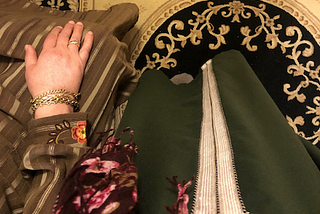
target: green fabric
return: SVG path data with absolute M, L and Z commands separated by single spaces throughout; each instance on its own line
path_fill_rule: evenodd
M 311 142 L 299 136 L 301 141 L 305 147 L 309 154 L 312 159 L 317 166 L 320 171 L 320 150 L 316 147 L 310 143 Z
M 178 176 L 178 181 L 189 180 L 197 174 L 197 160 L 202 114 L 202 76 L 200 73 L 195 80 L 188 84 L 174 85 L 161 71 L 151 70 L 144 73 L 140 79 L 139 84 L 131 96 L 120 125 L 118 129 L 118 136 L 123 128 L 130 126 L 135 132 L 134 141 L 138 147 L 138 152 L 134 160 L 138 169 L 138 192 L 140 207 L 139 213 L 158 214 L 167 213 L 165 206 L 173 206 L 177 199 L 178 189 L 169 183 L 166 179 L 166 177 Z M 191 208 L 194 185 L 189 188 L 190 192 L 189 197 L 190 198 L 189 209 Z M 124 143 L 129 135 L 125 135 L 123 141 Z
M 239 181 L 240 189 L 245 206 L 249 212 L 263 214 L 265 213 L 296 214 L 306 213 L 311 214 L 316 214 L 320 213 L 320 175 L 319 170 L 313 160 L 316 160 L 317 155 L 316 148 L 307 144 L 308 152 L 301 140 L 293 131 L 246 61 L 239 51 L 228 51 L 217 55 L 213 60 L 213 69 L 216 76 L 222 103 L 231 137 L 232 144 L 235 155 L 235 163 Z M 314 156 L 313 159 L 310 154 Z
M 216 56 L 212 62 L 231 139 L 234 154 L 235 168 L 238 176 L 239 188 L 246 209 L 251 213 L 265 214 L 269 213 L 290 214 L 299 214 L 303 213 L 314 214 L 320 213 L 320 151 L 309 142 L 296 135 L 239 51 L 227 51 Z M 197 173 L 197 157 L 202 115 L 202 77 L 200 73 L 195 80 L 189 84 L 174 86 L 161 71 L 152 70 L 145 73 L 140 80 L 139 85 L 130 98 L 129 102 L 118 131 L 118 135 L 124 127 L 131 126 L 135 133 L 134 141 L 139 147 L 135 161 L 137 165 L 139 178 L 138 191 L 141 207 L 138 213 L 166 213 L 164 206 L 167 205 L 171 206 L 177 200 L 177 190 L 166 181 L 165 177 L 170 177 L 177 175 L 179 180 L 188 180 Z M 193 185 L 190 194 L 190 200 L 192 200 Z

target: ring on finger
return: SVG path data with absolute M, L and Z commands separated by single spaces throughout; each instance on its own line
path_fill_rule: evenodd
M 79 49 L 80 47 L 80 45 L 78 41 L 75 40 L 71 40 L 70 39 L 69 44 L 73 44 L 78 46 Z

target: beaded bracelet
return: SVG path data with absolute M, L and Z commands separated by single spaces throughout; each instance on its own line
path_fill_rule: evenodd
M 36 109 L 45 105 L 48 105 L 62 103 L 70 105 L 76 110 L 79 109 L 79 105 L 78 100 L 80 93 L 76 94 L 65 90 L 66 89 L 59 89 L 55 90 L 50 90 L 44 93 L 37 96 L 33 99 L 30 100 L 32 107 L 31 107 L 34 112 Z

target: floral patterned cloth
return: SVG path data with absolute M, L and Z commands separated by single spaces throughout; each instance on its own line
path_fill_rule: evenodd
M 132 213 L 137 203 L 137 170 L 135 165 L 131 160 L 132 156 L 137 152 L 137 146 L 132 142 L 133 136 L 133 130 L 130 131 L 131 135 L 130 142 L 119 149 L 122 134 L 130 130 L 130 128 L 124 129 L 119 138 L 113 138 L 110 134 L 101 149 L 96 150 L 90 149 L 85 156 L 78 161 L 68 175 L 60 192 L 53 210 L 53 214 L 72 213 L 100 213 L 107 214 L 111 213 L 116 214 Z M 108 132 L 102 132 L 97 142 L 91 147 L 94 148 L 101 142 L 103 138 Z M 82 124 L 78 124 L 78 129 L 73 130 L 73 133 L 81 133 Z M 74 135 L 79 136 L 79 134 Z
M 177 180 L 177 176 L 173 176 L 173 178 L 172 179 L 168 178 L 167 179 L 170 183 L 178 188 L 178 195 L 177 202 L 173 205 L 173 209 L 168 206 L 166 206 L 167 211 L 171 214 L 188 214 L 189 212 L 188 207 L 189 197 L 187 193 L 187 190 L 188 188 L 192 183 L 194 179 L 194 178 L 187 182 L 184 180 L 183 179 L 182 186 Z

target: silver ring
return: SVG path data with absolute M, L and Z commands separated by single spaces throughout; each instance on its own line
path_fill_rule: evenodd
M 73 44 L 78 46 L 79 49 L 80 47 L 80 43 L 79 45 L 78 41 L 74 40 L 72 40 L 68 42 L 70 43 L 68 44 Z

